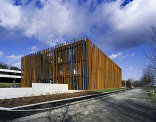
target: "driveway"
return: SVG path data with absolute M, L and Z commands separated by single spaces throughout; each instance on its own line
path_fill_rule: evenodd
M 16 119 L 11 121 L 15 122 L 23 122 L 21 121 L 28 122 L 58 122 L 74 122 L 72 121 L 81 122 L 155 122 L 156 120 L 156 106 L 153 105 L 144 91 L 138 88 L 130 90 L 128 90 L 125 92 L 123 92 L 116 94 L 109 95 L 82 101 L 77 102 L 73 104 L 58 108 L 53 110 L 40 113 Z

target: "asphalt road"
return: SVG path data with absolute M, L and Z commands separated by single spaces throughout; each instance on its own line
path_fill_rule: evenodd
M 32 115 L 24 117 L 19 118 L 11 121 L 16 122 L 65 122 L 74 122 L 72 121 L 81 122 L 156 122 L 156 106 L 153 105 L 144 91 L 140 89 L 132 89 L 121 93 L 104 96 L 97 98 L 92 98 L 92 99 L 79 102 L 59 108 L 52 110 Z

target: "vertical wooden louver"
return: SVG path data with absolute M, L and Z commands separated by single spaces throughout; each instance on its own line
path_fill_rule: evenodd
M 107 56 L 95 45 L 88 39 L 84 40 L 84 37 L 82 40 L 78 38 L 78 41 L 74 40 L 74 42 L 64 44 L 46 49 L 47 50 L 40 51 L 21 58 L 21 86 L 24 87 L 31 87 L 32 83 L 43 83 L 64 84 L 68 84 L 70 90 L 87 90 L 100 89 L 117 88 L 121 88 L 121 79 L 122 71 L 120 67 L 118 66 Z

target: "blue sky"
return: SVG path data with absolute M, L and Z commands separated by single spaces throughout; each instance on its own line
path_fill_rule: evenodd
M 118 65 L 122 68 L 123 73 L 122 74 L 123 79 L 132 78 L 136 80 L 140 78 L 145 64 L 149 62 L 148 61 L 144 54 L 148 50 L 148 46 L 147 44 L 150 39 L 151 27 L 156 25 L 156 13 L 155 15 L 156 7 L 156 0 L 0 0 L 0 62 L 20 67 L 20 58 L 25 55 L 62 43 L 72 40 L 76 38 L 85 36 L 89 38 L 95 44 L 106 54 Z

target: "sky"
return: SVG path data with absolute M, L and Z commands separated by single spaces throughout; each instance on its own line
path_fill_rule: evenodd
M 96 45 L 119 66 L 122 68 L 122 79 L 126 79 L 131 78 L 137 80 L 141 77 L 144 66 L 148 63 L 148 59 L 146 58 L 145 54 L 148 50 L 148 43 L 151 38 L 151 26 L 156 26 L 156 0 L 0 0 L 0 62 L 19 67 L 20 69 L 21 56 L 27 55 L 31 53 L 45 49 L 65 42 L 84 37 L 88 38 Z

